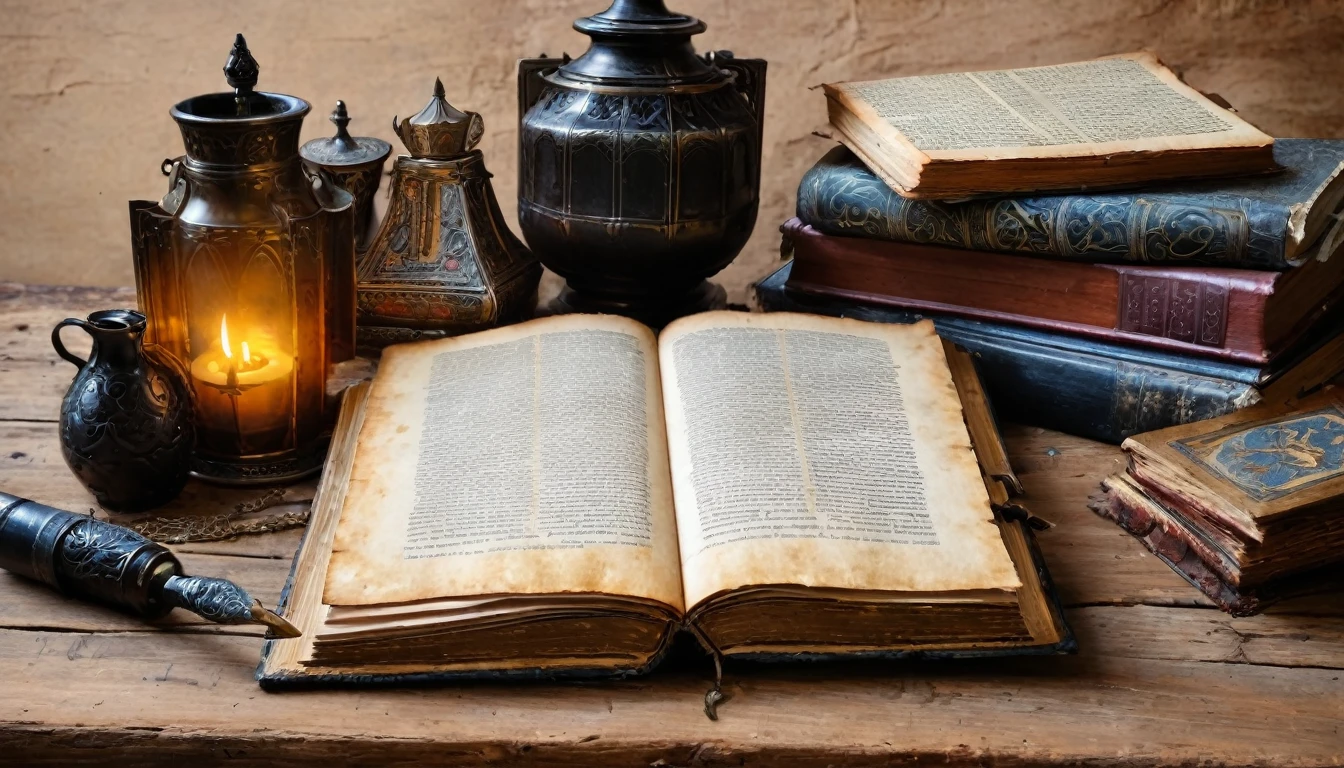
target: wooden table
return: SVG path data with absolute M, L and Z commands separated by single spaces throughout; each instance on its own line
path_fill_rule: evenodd
M 109 611 L 63 600 L 42 589 L 0 572 L 0 764 L 59 763 L 117 759 L 143 765 L 184 761 L 397 764 L 726 765 L 784 763 L 816 766 L 929 763 L 1030 765 L 1083 762 L 1091 764 L 1323 765 L 1344 763 L 1344 599 L 1339 594 L 1298 599 L 1254 618 L 1229 618 L 1130 538 L 1083 505 L 1101 477 L 1124 466 L 1116 448 L 1033 428 L 1009 427 L 1007 444 L 1036 514 L 1058 524 L 1039 538 L 1082 650 L 1076 656 L 993 661 L 728 668 L 720 721 L 708 722 L 700 708 L 711 670 L 692 663 L 627 682 L 592 684 L 470 684 L 435 688 L 265 694 L 252 681 L 261 643 L 258 632 L 208 625 L 178 612 L 161 627 L 146 626 Z M 98 308 L 134 305 L 131 290 L 0 286 L 0 489 L 70 509 L 88 510 L 93 502 L 67 471 L 58 452 L 55 424 L 59 400 L 75 370 L 54 355 L 47 339 L 54 322 Z M 190 570 L 233 578 L 272 605 L 277 598 L 299 536 L 290 532 L 175 547 Z M 194 488 L 195 499 L 211 499 L 210 489 Z

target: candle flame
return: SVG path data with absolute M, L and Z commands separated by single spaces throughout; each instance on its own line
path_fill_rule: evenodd
M 226 315 L 222 315 L 221 321 L 220 336 L 223 353 L 226 358 L 231 359 L 232 357 L 228 333 L 227 322 Z
M 241 344 L 242 361 L 245 363 L 250 363 L 250 353 L 248 343 L 244 340 Z

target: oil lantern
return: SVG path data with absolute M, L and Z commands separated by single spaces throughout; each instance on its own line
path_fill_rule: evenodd
M 311 105 L 294 96 L 254 91 L 259 69 L 240 33 L 223 70 L 233 91 L 192 97 L 175 105 L 170 113 L 182 132 L 186 155 L 163 163 L 170 190 L 160 202 L 133 201 L 129 204 L 139 306 L 148 317 L 145 346 L 171 360 L 188 385 L 195 404 L 197 440 L 192 473 L 204 479 L 234 484 L 267 483 L 297 478 L 320 469 L 336 413 L 337 400 L 325 390 L 331 366 L 354 356 L 354 199 L 321 170 L 305 168 L 298 155 L 300 127 Z

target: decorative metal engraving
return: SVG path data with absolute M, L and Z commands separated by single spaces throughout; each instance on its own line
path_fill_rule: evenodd
M 529 245 L 549 268 L 566 278 L 569 288 L 552 311 L 595 311 L 625 314 L 659 326 L 680 314 L 717 305 L 723 297 L 704 280 L 729 264 L 748 240 L 757 216 L 766 62 L 756 59 L 738 59 L 725 50 L 697 57 L 689 39 L 706 28 L 698 19 L 668 11 L 661 3 L 613 5 L 607 12 L 576 21 L 575 28 L 593 37 L 588 52 L 576 59 L 525 59 L 519 63 L 519 220 Z
M 137 511 L 162 504 L 177 495 L 186 483 L 195 434 L 190 403 L 184 384 L 173 369 L 142 349 L 142 336 L 146 327 L 146 316 L 131 310 L 110 310 L 92 313 L 87 320 L 64 319 L 53 331 L 53 343 L 59 355 L 81 367 L 62 401 L 60 415 L 60 443 L 63 457 L 77 478 L 91 491 L 102 506 L 119 511 Z M 63 346 L 58 332 L 66 325 L 80 326 L 93 337 L 93 350 L 87 362 L 69 353 Z
M 164 584 L 162 598 L 169 604 L 195 613 L 212 622 L 229 624 L 254 622 L 252 609 L 255 599 L 241 587 L 225 579 L 195 576 L 172 576 Z

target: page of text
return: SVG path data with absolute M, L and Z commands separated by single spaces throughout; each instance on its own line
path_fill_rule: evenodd
M 939 340 L 930 325 L 888 326 L 787 314 L 714 313 L 678 322 L 660 342 L 687 605 L 719 591 L 754 584 L 798 584 L 844 588 L 925 591 L 1016 587 L 1017 577 L 995 526 Z
M 612 318 L 573 317 L 547 320 L 461 338 L 399 347 L 387 352 L 375 381 L 328 574 L 325 603 L 351 605 L 499 593 L 595 592 L 651 598 L 680 608 L 680 588 L 653 334 L 635 323 Z
M 894 126 L 921 151 L 951 151 L 995 147 L 1036 147 L 1117 142 L 1223 133 L 1237 130 L 1241 125 L 1208 107 L 1187 88 L 1176 88 L 1138 60 L 1122 57 L 1047 67 L 910 77 L 840 85 L 869 106 L 879 118 Z

